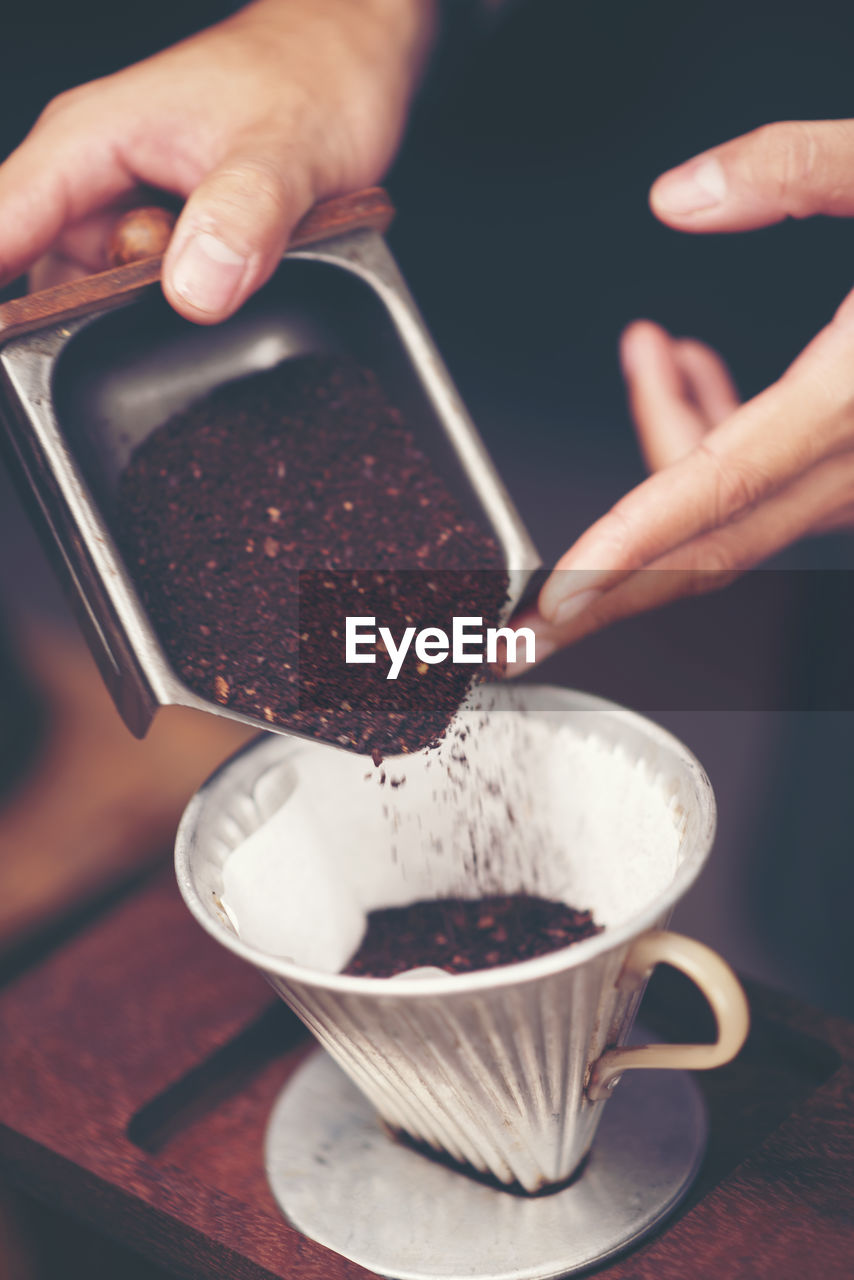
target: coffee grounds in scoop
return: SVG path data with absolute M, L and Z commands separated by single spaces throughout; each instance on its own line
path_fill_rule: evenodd
M 119 542 L 159 638 L 178 675 L 199 695 L 239 712 L 379 757 L 419 749 L 442 734 L 482 666 L 418 663 L 411 653 L 396 681 L 386 680 L 391 658 L 378 643 L 375 665 L 344 664 L 345 616 L 373 615 L 398 638 L 408 625 L 450 627 L 453 616 L 482 616 L 484 628 L 497 623 L 508 585 L 496 539 L 463 511 L 372 372 L 344 356 L 312 355 L 286 361 L 276 368 L 223 386 L 153 432 L 136 452 L 121 477 L 117 510 Z
M 457 974 L 492 968 L 544 955 L 600 933 L 603 928 L 595 923 L 590 911 L 579 911 L 565 904 L 523 893 L 470 899 L 454 898 L 423 900 L 404 906 L 370 911 L 363 941 L 343 972 L 348 975 L 387 978 L 419 966 L 433 966 Z

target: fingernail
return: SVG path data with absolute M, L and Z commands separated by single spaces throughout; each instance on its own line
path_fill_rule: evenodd
M 526 657 L 520 656 L 518 660 L 507 664 L 504 674 L 509 677 L 513 677 L 521 675 L 553 654 L 556 650 L 557 646 L 555 642 L 537 633 L 534 627 L 535 637 L 535 661 L 529 662 Z M 525 645 L 519 647 L 520 654 L 526 654 Z
M 654 185 L 653 205 L 663 212 L 677 214 L 693 213 L 716 206 L 725 199 L 727 192 L 726 178 L 720 162 L 714 156 L 679 168 L 665 175 Z
M 557 627 L 564 625 L 588 610 L 592 605 L 602 597 L 603 592 L 599 589 L 588 589 L 579 592 L 563 600 L 555 609 L 552 616 L 552 622 Z
M 536 662 L 539 663 L 545 660 L 555 652 L 557 647 L 556 643 L 552 640 L 543 636 L 535 635 L 535 654 Z
M 183 247 L 172 270 L 172 287 L 189 304 L 200 311 L 216 314 L 226 311 L 237 294 L 247 266 L 247 260 L 210 233 L 202 232 L 191 237 Z

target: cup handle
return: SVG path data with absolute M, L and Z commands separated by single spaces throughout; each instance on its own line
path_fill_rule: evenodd
M 681 971 L 693 981 L 708 1001 L 717 1022 L 717 1040 L 709 1044 L 651 1044 L 606 1050 L 592 1065 L 586 1090 L 587 1096 L 591 1101 L 599 1101 L 609 1096 L 617 1078 L 626 1070 L 638 1068 L 687 1069 L 698 1070 L 714 1068 L 729 1062 L 741 1049 L 749 1030 L 749 1008 L 743 988 L 729 965 L 711 949 L 698 941 L 670 931 L 653 931 L 639 937 L 632 946 L 617 982 L 618 988 L 635 988 L 648 978 L 657 964 L 666 963 Z

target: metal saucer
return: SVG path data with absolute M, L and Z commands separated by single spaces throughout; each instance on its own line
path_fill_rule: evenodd
M 590 1158 L 577 1180 L 559 1191 L 534 1198 L 509 1194 L 469 1178 L 390 1140 L 366 1099 L 324 1052 L 313 1054 L 290 1079 L 274 1106 L 266 1136 L 266 1165 L 271 1188 L 287 1220 L 305 1235 L 380 1275 L 398 1280 L 552 1280 L 598 1264 L 637 1242 L 659 1225 L 684 1197 L 698 1170 L 706 1146 L 707 1122 L 702 1096 L 689 1074 L 672 1071 L 631 1072 L 623 1080 L 606 1106 Z

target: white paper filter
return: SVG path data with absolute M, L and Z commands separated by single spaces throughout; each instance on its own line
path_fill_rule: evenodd
M 591 731 L 590 723 L 543 711 L 536 718 L 500 711 L 462 713 L 450 736 L 435 750 L 389 760 L 380 771 L 364 759 L 324 746 L 308 746 L 264 777 L 266 821 L 239 844 L 224 862 L 222 903 L 241 938 L 269 954 L 327 972 L 339 972 L 361 941 L 367 911 L 430 897 L 524 890 L 590 910 L 604 927 L 624 923 L 661 895 L 674 877 L 685 818 L 668 777 L 656 776 L 647 760 Z

